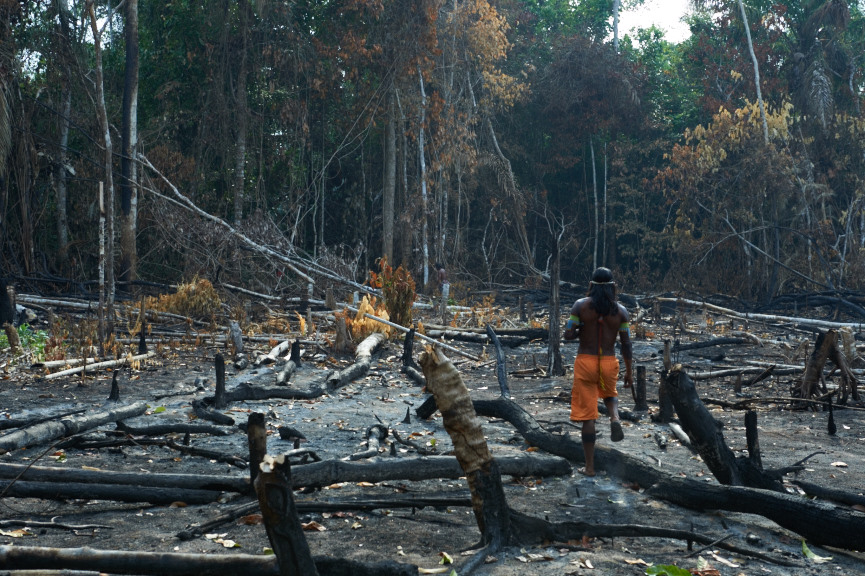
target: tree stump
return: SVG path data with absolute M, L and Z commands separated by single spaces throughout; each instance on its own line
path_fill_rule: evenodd
M 454 452 L 467 478 L 472 498 L 472 504 L 478 526 L 482 535 L 482 543 L 493 549 L 508 543 L 511 539 L 510 510 L 506 501 L 498 467 L 490 454 L 479 420 L 475 412 L 470 395 L 457 370 L 438 348 L 430 347 L 419 357 L 427 382 L 427 386 L 434 395 L 446 430 L 454 443 Z

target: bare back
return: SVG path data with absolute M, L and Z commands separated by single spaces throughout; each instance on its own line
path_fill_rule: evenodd
M 578 354 L 585 354 L 609 356 L 615 355 L 615 344 L 617 337 L 621 334 L 623 345 L 630 344 L 629 335 L 627 331 L 620 331 L 620 328 L 628 323 L 629 317 L 626 309 L 620 304 L 616 303 L 615 313 L 601 317 L 593 305 L 590 298 L 582 298 L 575 303 L 571 311 L 572 315 L 580 317 L 581 325 L 578 331 L 579 343 Z

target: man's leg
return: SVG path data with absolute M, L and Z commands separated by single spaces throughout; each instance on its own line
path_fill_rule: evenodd
M 584 450 L 585 466 L 585 475 L 590 476 L 595 476 L 594 461 L 594 452 L 596 437 L 596 431 L 595 420 L 588 420 L 582 422 L 581 436 L 582 444 Z
M 621 441 L 624 437 L 623 431 L 621 426 L 620 419 L 618 412 L 618 397 L 609 397 L 603 399 L 610 418 L 611 430 L 611 438 L 613 442 Z

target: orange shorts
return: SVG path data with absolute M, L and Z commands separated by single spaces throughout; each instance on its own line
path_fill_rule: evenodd
M 574 381 L 572 389 L 570 420 L 577 421 L 596 420 L 599 415 L 597 403 L 598 398 L 605 398 L 618 397 L 616 388 L 619 370 L 619 360 L 614 356 L 603 356 L 580 354 L 574 360 Z

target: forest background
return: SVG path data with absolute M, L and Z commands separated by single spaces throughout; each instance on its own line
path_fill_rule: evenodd
M 553 254 L 561 254 L 561 278 L 584 284 L 596 265 L 613 267 L 624 290 L 718 292 L 765 305 L 785 293 L 865 289 L 865 4 L 861 1 L 698 0 L 688 20 L 691 36 L 673 44 L 654 26 L 621 37 L 618 30 L 619 0 L 295 0 L 121 0 L 0 0 L 0 273 L 37 291 L 91 290 L 100 270 L 100 186 L 104 195 L 108 282 L 124 291 L 135 282 L 170 284 L 203 277 L 267 294 L 299 292 L 313 273 L 363 283 L 381 256 L 412 273 L 420 289 L 432 290 L 434 261 L 447 264 L 456 297 L 513 283 L 537 288 L 549 280 Z

